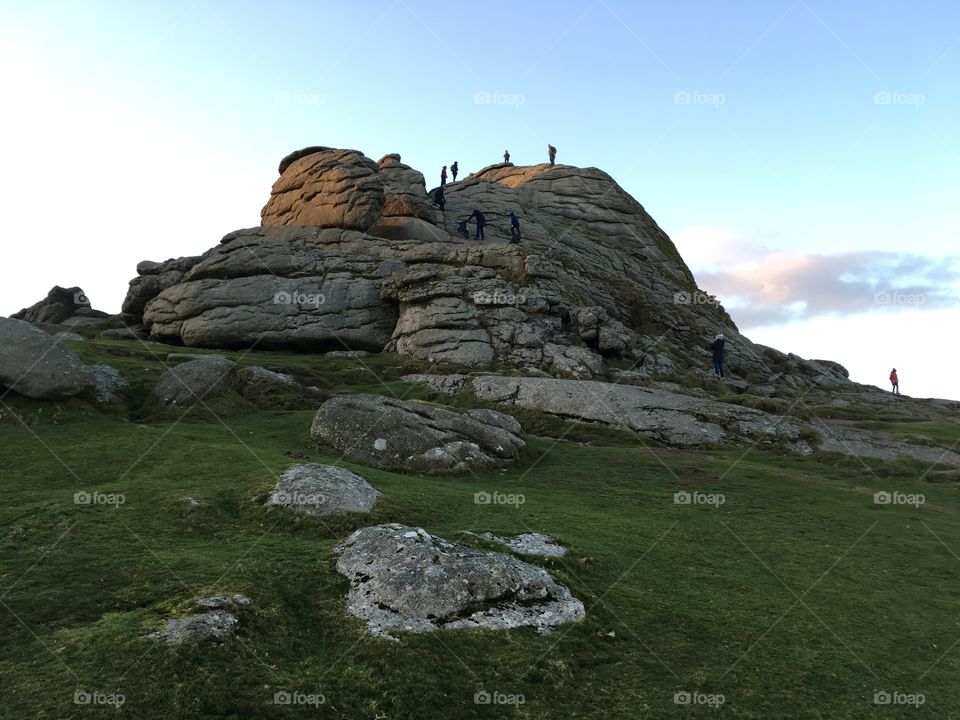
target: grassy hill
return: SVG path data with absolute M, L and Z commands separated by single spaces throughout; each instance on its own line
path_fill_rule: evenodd
M 748 447 L 685 451 L 650 446 L 628 435 L 531 415 L 522 416 L 530 449 L 511 469 L 473 477 L 414 477 L 351 464 L 308 447 L 312 410 L 261 410 L 240 401 L 182 417 L 153 417 L 138 408 L 172 348 L 119 341 L 71 343 L 84 361 L 112 363 L 131 383 L 131 408 L 108 413 L 77 402 L 37 403 L 9 394 L 0 401 L 0 718 L 545 718 L 852 718 L 960 717 L 960 496 L 957 476 L 910 462 L 884 463 L 819 454 L 810 458 Z M 360 622 L 344 613 L 347 580 L 336 573 L 331 548 L 356 528 L 383 522 L 415 524 L 447 539 L 495 550 L 470 533 L 544 531 L 571 549 L 567 558 L 537 560 L 586 603 L 587 620 L 543 637 L 532 630 L 441 632 L 389 641 L 369 638 Z M 259 504 L 284 468 L 301 461 L 342 464 L 364 476 L 384 494 L 372 514 L 331 520 L 295 515 Z M 312 376 L 331 388 L 451 402 L 400 380 L 411 361 L 387 353 L 357 361 L 278 353 L 224 353 L 239 362 Z M 197 597 L 230 592 L 251 596 L 236 640 L 222 646 L 169 646 L 145 637 Z M 945 448 L 960 442 L 960 425 L 924 422 L 922 432 Z M 477 504 L 477 492 L 513 494 L 522 504 Z M 876 492 L 899 493 L 919 504 L 875 504 Z M 115 504 L 76 505 L 76 493 L 98 493 Z M 917 422 L 884 425 L 905 435 L 919 431 Z M 122 707 L 99 703 L 113 694 Z

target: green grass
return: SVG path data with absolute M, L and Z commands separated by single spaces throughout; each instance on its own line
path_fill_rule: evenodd
M 839 462 L 831 457 L 806 459 L 772 450 L 681 451 L 647 447 L 625 434 L 524 415 L 530 448 L 517 467 L 476 477 L 414 477 L 341 462 L 369 479 L 384 494 L 371 516 L 321 520 L 265 508 L 257 502 L 286 467 L 297 462 L 340 462 L 308 446 L 311 411 L 246 410 L 217 419 L 156 420 L 101 413 L 77 402 L 40 404 L 7 396 L 0 407 L 0 678 L 2 718 L 584 718 L 690 717 L 787 718 L 958 717 L 960 659 L 960 495 L 954 486 L 921 480 L 924 468 L 914 463 Z M 442 632 L 392 642 L 368 638 L 360 622 L 344 614 L 345 579 L 336 573 L 331 548 L 358 526 L 393 521 L 419 525 L 446 538 L 476 545 L 468 532 L 548 532 L 570 548 L 570 556 L 541 562 L 587 606 L 587 620 L 541 638 L 531 630 Z M 254 599 L 235 641 L 220 647 L 170 647 L 144 637 L 197 596 L 241 592 Z M 386 393 L 383 384 L 435 402 L 441 398 L 396 380 L 410 369 L 396 356 L 368 358 L 366 373 L 353 362 L 279 353 L 252 353 L 241 360 L 314 376 L 335 389 Z M 143 392 L 159 374 L 160 364 L 128 342 L 76 343 L 85 360 L 114 363 Z M 125 695 L 123 708 L 74 705 L 77 689 Z M 873 705 L 878 690 L 925 694 L 923 707 Z M 478 490 L 522 494 L 526 501 L 518 508 L 474 504 Z M 74 505 L 77 491 L 124 494 L 120 508 Z M 722 693 L 723 707 L 678 706 L 674 692 Z M 921 507 L 875 505 L 873 492 L 923 493 Z M 324 695 L 320 707 L 273 705 L 274 692 Z M 957 436 L 956 424 L 904 425 L 943 443 Z M 474 704 L 475 692 L 522 694 L 520 706 Z M 677 491 L 724 496 L 720 506 L 674 504 Z

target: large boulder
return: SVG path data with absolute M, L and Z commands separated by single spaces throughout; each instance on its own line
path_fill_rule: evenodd
M 191 605 L 192 614 L 167 620 L 163 628 L 146 636 L 170 644 L 221 644 L 233 638 L 240 624 L 238 615 L 240 610 L 251 606 L 251 600 L 244 595 L 235 594 L 201 598 L 194 601 Z
M 359 529 L 335 549 L 337 570 L 351 581 L 347 602 L 347 612 L 366 622 L 370 635 L 388 637 L 397 632 L 423 633 L 440 629 L 480 628 L 501 630 L 525 626 L 535 627 L 539 633 L 548 633 L 558 625 L 580 621 L 586 616 L 583 604 L 545 570 L 504 554 L 484 552 L 430 535 L 423 528 L 387 524 Z
M 125 324 L 129 326 L 141 325 L 146 304 L 164 290 L 180 282 L 188 270 L 201 259 L 199 255 L 172 259 L 163 262 L 141 261 L 137 266 L 138 276 L 129 282 L 129 287 L 121 309 L 121 316 Z
M 266 505 L 282 507 L 294 512 L 320 516 L 340 515 L 351 512 L 366 513 L 371 511 L 381 493 L 362 477 L 342 467 L 312 463 L 296 465 L 287 469 L 266 501 Z
M 96 384 L 94 372 L 56 338 L 25 321 L 0 317 L 0 385 L 30 398 L 47 400 L 79 395 L 93 390 Z
M 237 376 L 238 366 L 232 361 L 217 355 L 213 355 L 186 362 L 171 368 L 163 374 L 151 393 L 150 400 L 153 405 L 163 408 L 183 408 L 207 401 L 237 389 Z
M 454 473 L 477 472 L 507 464 L 515 458 L 526 445 L 519 435 L 503 427 L 504 423 L 492 424 L 487 421 L 435 406 L 364 394 L 345 394 L 333 397 L 322 405 L 316 413 L 311 429 L 311 437 L 318 446 L 331 448 L 349 460 L 383 468 L 395 468 L 424 473 Z
M 385 185 L 377 164 L 358 151 L 316 147 L 290 161 L 281 163 L 281 176 L 273 185 L 270 199 L 261 211 L 262 226 L 283 225 L 307 225 L 365 231 L 379 219 L 385 203 Z

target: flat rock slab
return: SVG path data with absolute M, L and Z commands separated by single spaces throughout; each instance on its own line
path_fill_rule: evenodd
M 511 538 L 506 538 L 487 532 L 480 535 L 482 539 L 504 545 L 514 552 L 526 555 L 552 557 L 561 557 L 567 555 L 567 549 L 557 543 L 550 537 L 541 533 L 523 533 Z
M 282 507 L 293 512 L 322 516 L 340 515 L 351 512 L 371 512 L 381 493 L 363 478 L 345 468 L 320 464 L 300 464 L 287 469 L 271 494 L 265 504 Z
M 484 552 L 430 535 L 422 528 L 393 524 L 386 524 L 360 529 L 335 548 L 337 570 L 352 582 L 347 601 L 348 612 L 366 622 L 370 635 L 388 637 L 400 632 L 422 633 L 443 629 L 479 628 L 501 630 L 530 625 L 543 635 L 559 625 L 582 620 L 585 616 L 584 604 L 572 595 L 567 587 L 557 582 L 547 571 L 505 554 Z
M 749 408 L 697 398 L 660 389 L 593 381 L 529 377 L 481 376 L 473 379 L 472 386 L 477 399 L 537 410 L 566 418 L 589 422 L 597 422 L 613 427 L 628 430 L 670 445 L 691 446 L 757 441 L 774 442 L 796 441 L 800 437 L 801 421 L 774 415 Z
M 93 371 L 84 364 L 75 353 L 64 346 L 58 339 L 25 321 L 0 317 L 0 386 L 5 386 L 26 397 L 42 400 L 76 396 L 93 390 L 96 382 Z
M 312 439 L 316 445 L 332 448 L 350 460 L 382 468 L 395 468 L 424 473 L 459 473 L 480 471 L 506 464 L 516 458 L 525 445 L 524 440 L 505 426 L 520 428 L 516 421 L 501 414 L 483 418 L 429 405 L 364 394 L 344 394 L 333 397 L 322 405 L 315 415 L 311 430 Z

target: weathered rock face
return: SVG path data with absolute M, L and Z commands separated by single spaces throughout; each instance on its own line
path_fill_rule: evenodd
M 74 396 L 92 391 L 97 383 L 94 372 L 81 361 L 76 355 L 51 335 L 25 321 L 0 317 L 0 385 L 27 397 L 46 400 Z
M 385 184 L 375 163 L 358 151 L 317 147 L 289 162 L 281 162 L 281 177 L 274 183 L 270 199 L 261 212 L 262 226 L 285 225 L 310 225 L 322 227 L 333 227 L 365 231 L 379 219 L 385 204 Z
M 384 242 L 353 231 L 307 227 L 273 227 L 239 231 L 226 236 L 220 245 L 208 252 L 184 274 L 181 281 L 162 291 L 146 305 L 142 320 L 152 338 L 199 347 L 228 347 L 293 348 L 305 350 L 358 349 L 380 351 L 390 339 L 397 317 L 396 304 L 383 300 L 378 284 L 398 263 Z
M 141 261 L 137 266 L 138 276 L 129 282 L 129 288 L 121 309 L 121 316 L 126 325 L 138 325 L 142 322 L 143 314 L 146 304 L 164 290 L 180 282 L 187 271 L 200 260 L 200 255 L 166 260 L 165 262 Z
M 480 535 L 482 539 L 504 545 L 514 552 L 525 555 L 549 557 L 564 557 L 567 553 L 567 549 L 558 544 L 550 537 L 541 533 L 523 533 L 510 538 L 506 538 L 487 532 Z
M 300 464 L 285 470 L 275 489 L 264 504 L 283 507 L 295 512 L 321 516 L 341 515 L 352 512 L 370 512 L 381 493 L 363 478 L 344 468 L 319 464 Z
M 141 321 L 152 339 L 195 346 L 394 351 L 436 364 L 481 369 L 499 365 L 581 379 L 603 377 L 607 359 L 626 358 L 641 377 L 674 378 L 710 368 L 709 342 L 718 331 L 726 334 L 729 373 L 758 386 L 776 385 L 782 393 L 799 395 L 808 384 L 846 384 L 843 368 L 784 355 L 743 338 L 721 306 L 703 295 L 672 243 L 641 205 L 599 169 L 567 166 L 490 166 L 446 188 L 447 212 L 435 211 L 420 174 L 390 154 L 377 163 L 356 151 L 311 147 L 285 157 L 259 228 L 234 232 L 195 262 L 152 264 L 139 268 L 124 307 L 128 325 Z M 455 227 L 476 208 L 487 216 L 486 243 L 462 239 Z M 509 212 L 519 215 L 524 239 L 520 245 L 509 245 Z
M 585 616 L 584 605 L 546 571 L 504 554 L 483 552 L 433 536 L 422 529 L 395 524 L 388 524 L 359 529 L 337 548 L 337 570 L 352 581 L 346 605 L 348 612 L 366 622 L 371 635 L 388 637 L 397 632 L 421 633 L 441 629 L 483 628 L 499 630 L 531 625 L 544 634 L 560 624 L 581 621 Z
M 381 468 L 396 468 L 425 473 L 452 473 L 477 472 L 505 464 L 514 459 L 526 445 L 516 433 L 504 428 L 505 420 L 492 424 L 481 419 L 434 406 L 369 395 L 346 394 L 337 396 L 324 403 L 316 413 L 311 430 L 312 439 L 318 445 L 334 449 L 348 459 Z
M 403 163 L 399 154 L 389 154 L 380 159 L 378 165 L 380 173 L 385 183 L 385 202 L 381 213 L 386 217 L 410 217 L 419 218 L 433 224 L 437 217 L 430 198 L 426 193 L 425 182 L 423 174 Z

